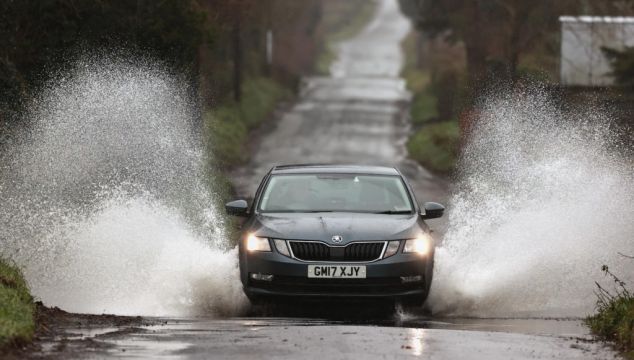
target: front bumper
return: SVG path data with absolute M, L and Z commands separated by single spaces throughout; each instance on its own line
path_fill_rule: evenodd
M 372 263 L 322 263 L 330 265 L 366 265 L 366 279 L 332 279 L 308 278 L 308 265 L 321 263 L 310 263 L 292 259 L 274 252 L 266 253 L 241 253 L 241 277 L 245 294 L 252 299 L 263 297 L 294 297 L 317 298 L 358 299 L 382 299 L 425 298 L 431 279 L 431 260 L 414 254 L 399 254 Z M 273 275 L 272 281 L 255 280 L 250 277 L 251 273 L 268 274 Z M 409 277 L 419 275 L 421 281 L 409 282 L 403 282 L 402 277 Z

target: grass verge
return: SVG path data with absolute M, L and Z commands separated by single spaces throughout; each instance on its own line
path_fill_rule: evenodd
M 457 121 L 448 121 L 424 126 L 423 126 L 409 138 L 407 145 L 409 156 L 420 163 L 427 168 L 436 172 L 446 174 L 451 172 L 455 166 L 459 144 L 460 131 Z
M 592 332 L 604 340 L 613 341 L 619 350 L 623 352 L 626 358 L 634 360 L 634 294 L 628 291 L 623 282 L 610 272 L 609 268 L 604 265 L 603 270 L 606 275 L 611 277 L 617 285 L 617 289 L 615 293 L 611 293 L 597 284 L 598 289 L 597 294 L 597 313 L 585 319 L 585 323 L 589 326 Z
M 242 101 L 238 103 L 231 103 L 223 105 L 209 111 L 205 114 L 205 124 L 207 131 L 208 142 L 214 157 L 215 164 L 223 168 L 243 164 L 248 160 L 249 154 L 247 141 L 249 131 L 260 125 L 274 110 L 279 101 L 290 96 L 290 91 L 271 79 L 262 77 L 246 80 L 243 86 Z
M 318 57 L 315 67 L 318 74 L 327 76 L 330 72 L 330 66 L 336 59 L 336 44 L 352 37 L 359 33 L 369 22 L 374 14 L 376 7 L 376 2 L 364 0 L 348 0 L 344 1 L 328 1 L 324 3 L 323 17 L 324 39 L 324 47 Z
M 30 342 L 35 331 L 35 306 L 31 295 L 25 280 L 20 270 L 16 267 L 4 260 L 0 259 L 0 349 Z

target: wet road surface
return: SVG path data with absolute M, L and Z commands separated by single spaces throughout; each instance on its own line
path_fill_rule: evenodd
M 205 359 L 210 358 L 232 358 L 334 359 L 347 358 L 381 359 L 407 357 L 422 357 L 434 359 L 612 359 L 615 353 L 590 339 L 585 327 L 577 320 L 515 319 L 440 319 L 421 313 L 398 313 L 385 319 L 369 313 L 362 319 L 320 320 L 316 317 L 259 317 L 222 319 L 202 318 L 178 319 L 145 319 L 154 325 L 140 321 L 138 325 L 86 327 L 67 325 L 60 334 L 39 341 L 42 351 L 32 356 L 59 358 L 73 357 L 84 358 L 120 357 Z M 295 163 L 350 163 L 395 165 L 410 179 L 420 201 L 447 201 L 448 185 L 446 181 L 433 175 L 407 158 L 404 145 L 409 131 L 407 115 L 410 96 L 399 73 L 403 58 L 398 44 L 410 30 L 410 24 L 399 12 L 396 0 L 386 0 L 379 4 L 375 17 L 362 33 L 340 45 L 339 59 L 332 67 L 332 77 L 314 77 L 305 79 L 300 98 L 258 142 L 250 164 L 232 174 L 238 193 L 246 198 L 252 197 L 259 180 L 273 165 Z M 441 221 L 431 221 L 429 225 L 441 235 L 447 224 Z
M 48 339 L 39 343 L 43 350 L 33 357 L 98 359 L 117 357 L 140 358 L 193 359 L 238 359 L 259 358 L 302 359 L 383 359 L 416 357 L 434 359 L 613 359 L 614 355 L 610 350 L 590 339 L 579 322 L 572 320 L 521 320 L 469 319 L 428 319 L 419 316 L 401 315 L 388 320 L 367 322 L 361 321 L 340 321 L 297 318 L 253 318 L 213 319 L 200 318 L 186 319 L 148 319 L 157 325 L 93 328 L 67 328 L 63 337 Z

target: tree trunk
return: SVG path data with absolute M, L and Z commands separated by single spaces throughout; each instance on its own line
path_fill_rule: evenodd
M 509 77 L 514 86 L 518 78 L 517 70 L 519 62 L 519 59 L 523 49 L 522 38 L 522 32 L 527 19 L 530 14 L 530 8 L 527 6 L 521 6 L 524 4 L 520 4 L 520 7 L 511 14 L 511 25 L 508 48 L 509 49 L 507 57 L 509 73 Z
M 465 6 L 465 16 L 471 20 L 466 22 L 472 25 L 466 29 L 463 29 L 462 37 L 465 43 L 467 66 L 467 70 L 469 78 L 469 87 L 471 91 L 470 102 L 473 102 L 482 89 L 485 88 L 487 60 L 487 41 L 486 34 L 483 34 L 482 29 L 484 29 L 480 8 L 479 0 L 470 0 Z
M 237 102 L 241 102 L 242 63 L 241 26 L 241 14 L 237 13 L 236 12 L 233 27 L 233 86 L 234 100 Z

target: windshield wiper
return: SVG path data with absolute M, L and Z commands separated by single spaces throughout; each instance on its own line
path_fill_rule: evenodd
M 410 214 L 413 212 L 410 210 L 388 210 L 384 211 L 374 212 L 376 214 Z

